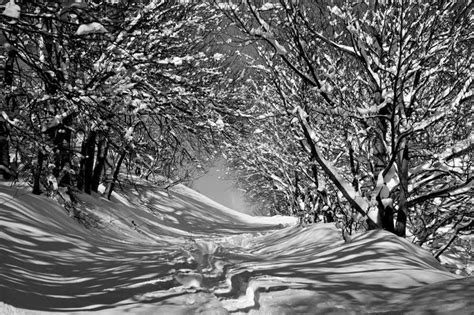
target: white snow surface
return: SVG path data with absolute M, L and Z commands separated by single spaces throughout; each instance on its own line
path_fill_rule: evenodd
M 242 314 L 355 314 L 378 313 L 405 314 L 472 314 L 474 310 L 472 295 L 474 283 L 473 277 L 464 278 L 448 272 L 429 253 L 405 240 L 383 231 L 373 231 L 355 236 L 350 243 L 345 243 L 333 224 L 316 224 L 305 228 L 297 227 L 294 217 L 252 217 L 224 207 L 180 184 L 168 191 L 142 184 L 125 187 L 109 201 L 98 195 L 80 195 L 76 213 L 69 213 L 54 200 L 32 194 L 25 190 L 9 187 L 3 183 L 0 187 L 0 314 L 94 313 L 105 314 Z

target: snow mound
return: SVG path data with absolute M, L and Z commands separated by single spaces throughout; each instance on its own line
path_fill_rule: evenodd
M 11 314 L 77 313 L 90 312 L 106 314 L 134 313 L 167 314 L 201 313 L 224 314 L 230 313 L 271 314 L 319 313 L 353 314 L 373 312 L 463 314 L 474 310 L 469 294 L 474 290 L 473 278 L 463 278 L 448 272 L 427 252 L 387 232 L 375 231 L 356 236 L 348 243 L 344 243 L 338 230 L 332 224 L 317 224 L 304 228 L 295 227 L 294 219 L 251 217 L 226 208 L 183 186 L 166 191 L 151 186 L 139 185 L 114 195 L 111 202 L 98 196 L 80 195 L 76 209 L 67 211 L 54 200 L 31 194 L 23 190 L 0 186 L 0 312 Z

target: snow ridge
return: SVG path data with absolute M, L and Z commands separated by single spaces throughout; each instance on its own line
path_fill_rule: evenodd
M 238 312 L 261 314 L 384 312 L 388 310 L 401 312 L 421 309 L 436 312 L 441 309 L 456 313 L 472 311 L 474 306 L 468 295 L 474 287 L 472 278 L 464 279 L 448 272 L 427 252 L 385 231 L 374 231 L 353 237 L 351 243 L 344 243 L 338 230 L 332 224 L 317 224 L 303 228 L 292 225 L 284 227 L 279 223 L 292 221 L 285 218 L 274 220 L 243 215 L 214 203 L 183 186 L 165 192 L 155 187 L 142 185 L 116 194 L 110 202 L 98 196 L 80 195 L 79 211 L 95 214 L 99 221 L 98 226 L 87 228 L 80 224 L 53 200 L 13 188 L 0 186 L 0 294 L 1 310 L 10 313 L 60 312 L 65 313 L 93 312 L 106 314 L 131 312 L 168 313 Z M 411 301 L 414 295 L 419 297 L 422 306 Z

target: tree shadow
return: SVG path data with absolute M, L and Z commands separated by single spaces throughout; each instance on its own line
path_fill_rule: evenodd
M 33 209 L 14 202 L 2 202 L 0 209 L 0 257 L 2 257 L 0 267 L 0 296 L 2 301 L 13 306 L 29 309 L 47 311 L 70 311 L 83 309 L 94 310 L 111 307 L 136 296 L 154 290 L 165 290 L 179 285 L 169 276 L 173 269 L 190 267 L 177 247 L 166 248 L 143 244 L 124 243 L 120 240 L 112 241 L 104 236 L 107 232 L 103 230 L 88 230 L 78 225 L 68 217 L 60 207 L 51 207 L 52 203 L 33 196 L 28 196 L 30 205 L 33 197 L 38 207 Z
M 450 296 L 457 294 L 463 299 L 450 299 L 462 306 L 467 297 L 465 290 L 473 282 L 459 283 L 457 277 L 446 272 L 433 257 L 410 243 L 384 231 L 370 232 L 355 238 L 345 246 L 334 229 L 316 225 L 306 229 L 288 228 L 259 236 L 251 233 L 270 231 L 270 227 L 237 222 L 229 215 L 219 216 L 218 210 L 186 196 L 177 194 L 170 200 L 152 195 L 147 196 L 146 204 L 159 213 L 148 212 L 139 207 L 133 210 L 134 218 L 142 231 L 157 236 L 172 235 L 169 242 L 142 241 L 141 235 L 121 235 L 113 228 L 87 229 L 79 225 L 66 215 L 62 208 L 41 197 L 25 195 L 12 198 L 0 193 L 0 300 L 10 305 L 30 310 L 67 312 L 106 310 L 121 307 L 133 311 L 143 304 L 172 305 L 172 300 L 194 293 L 177 280 L 176 273 L 181 270 L 200 272 L 203 278 L 201 289 L 222 302 L 237 300 L 247 295 L 249 286 L 253 290 L 255 302 L 249 307 L 258 310 L 267 302 L 302 310 L 310 310 L 312 303 L 323 303 L 321 307 L 332 308 L 320 301 L 332 299 L 356 310 L 364 310 L 368 307 L 378 310 L 385 305 L 396 311 L 402 309 L 400 305 L 410 305 L 411 295 L 429 304 L 429 292 L 421 289 L 428 285 L 440 284 L 432 288 L 440 297 L 445 282 Z M 158 230 L 160 226 L 178 229 L 194 229 L 197 241 L 203 240 L 203 246 L 194 245 L 192 249 L 212 263 L 220 260 L 224 265 L 223 271 L 212 279 L 204 273 L 205 266 L 185 255 L 182 236 L 171 230 Z M 206 249 L 205 241 L 215 236 L 214 243 L 229 236 L 234 237 L 239 233 L 249 233 L 247 246 L 234 246 L 217 250 Z M 158 216 L 164 213 L 172 215 L 176 220 L 160 221 Z M 269 302 L 270 296 L 280 297 Z
M 146 227 L 149 223 L 152 230 L 154 224 L 158 221 L 172 228 L 188 232 L 195 235 L 206 236 L 219 235 L 223 233 L 230 234 L 253 233 L 269 231 L 273 230 L 279 226 L 273 225 L 244 222 L 234 215 L 223 211 L 223 210 L 188 196 L 178 191 L 169 192 L 173 197 L 166 197 L 162 192 L 156 190 L 151 190 L 138 186 L 133 189 L 136 191 L 136 198 L 131 197 L 130 200 L 139 207 L 148 209 L 148 212 L 154 216 L 153 220 L 146 222 L 141 218 L 139 226 Z
M 291 305 L 298 308 L 307 303 L 308 307 L 327 298 L 333 301 L 340 301 L 348 311 L 359 311 L 363 313 L 369 310 L 397 312 L 407 305 L 417 306 L 411 300 L 414 292 L 434 283 L 438 283 L 440 288 L 446 283 L 452 282 L 451 300 L 459 292 L 463 299 L 456 298 L 458 310 L 463 311 L 473 306 L 465 292 L 467 288 L 473 288 L 474 281 L 455 287 L 459 277 L 449 273 L 428 253 L 424 252 L 405 240 L 383 230 L 364 234 L 356 238 L 350 243 L 345 245 L 328 243 L 320 244 L 317 239 L 305 242 L 303 250 L 287 252 L 295 246 L 290 237 L 286 244 L 275 246 L 266 252 L 263 248 L 268 238 L 263 237 L 257 251 L 245 256 L 245 260 L 228 271 L 228 276 L 232 284 L 232 289 L 221 296 L 225 299 L 237 299 L 246 293 L 249 286 L 254 287 L 256 300 L 261 299 L 266 295 L 271 297 L 270 303 L 284 307 Z M 281 290 L 294 298 L 288 301 L 282 292 L 281 300 L 276 297 Z M 450 297 L 440 295 L 436 298 L 448 303 Z M 429 293 L 425 292 L 423 296 L 426 303 L 430 303 Z M 301 301 L 297 296 L 306 294 L 307 301 Z M 256 301 L 252 307 L 258 311 L 260 302 Z M 289 294 L 291 290 L 299 292 L 298 294 Z M 295 239 L 301 235 L 294 235 Z

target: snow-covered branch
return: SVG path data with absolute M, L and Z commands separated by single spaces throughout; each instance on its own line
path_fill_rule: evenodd
M 307 120 L 308 114 L 302 109 L 298 107 L 298 117 L 305 136 L 311 148 L 312 155 L 333 183 L 341 192 L 351 205 L 360 213 L 369 217 L 375 224 L 379 224 L 377 213 L 373 212 L 368 213 L 369 205 L 366 199 L 361 196 L 357 191 L 355 191 L 351 184 L 342 177 L 339 172 L 332 163 L 324 158 L 318 144 L 319 142 L 314 131 L 310 126 Z

